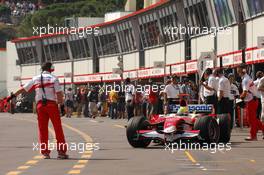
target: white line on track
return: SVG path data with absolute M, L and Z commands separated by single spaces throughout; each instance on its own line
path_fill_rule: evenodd
M 98 121 L 94 120 L 88 120 L 91 122 L 98 123 Z
M 205 168 L 201 170 L 208 171 L 228 171 L 225 169 L 209 169 Z

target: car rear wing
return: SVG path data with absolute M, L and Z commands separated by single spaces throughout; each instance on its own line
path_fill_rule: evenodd
M 212 113 L 213 107 L 213 105 L 201 104 L 189 104 L 188 107 L 189 113 L 208 113 L 208 114 Z M 179 111 L 180 105 L 171 104 L 173 105 L 169 105 L 169 108 L 172 113 L 177 113 L 178 109 Z

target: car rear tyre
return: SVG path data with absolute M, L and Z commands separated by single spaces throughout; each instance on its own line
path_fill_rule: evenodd
M 230 116 L 227 114 L 219 114 L 221 115 L 217 115 L 218 121 L 219 119 L 220 135 L 219 142 L 226 143 L 228 143 L 230 141 L 231 133 L 231 123 Z
M 204 141 L 208 143 L 218 143 L 219 139 L 220 132 L 218 124 L 215 118 L 209 116 L 205 116 L 197 119 L 194 124 L 194 130 L 200 130 L 200 136 L 202 139 Z
M 148 125 L 149 127 L 149 122 L 144 118 L 146 117 L 132 117 L 128 122 L 127 128 L 126 131 L 128 141 L 131 146 L 137 148 L 144 148 L 148 146 L 151 142 L 151 140 L 150 140 L 139 138 L 139 136 L 137 132 L 138 130 L 142 130 L 147 129 Z

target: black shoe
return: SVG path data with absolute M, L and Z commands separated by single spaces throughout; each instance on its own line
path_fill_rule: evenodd
M 56 158 L 61 159 L 69 159 L 69 156 L 66 154 L 58 154 L 58 157 Z
M 50 159 L 50 155 L 48 154 L 43 154 L 44 159 Z

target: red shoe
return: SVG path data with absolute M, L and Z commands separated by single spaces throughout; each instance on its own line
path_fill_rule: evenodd
M 244 139 L 247 141 L 257 141 L 257 138 L 254 138 L 248 137 Z

